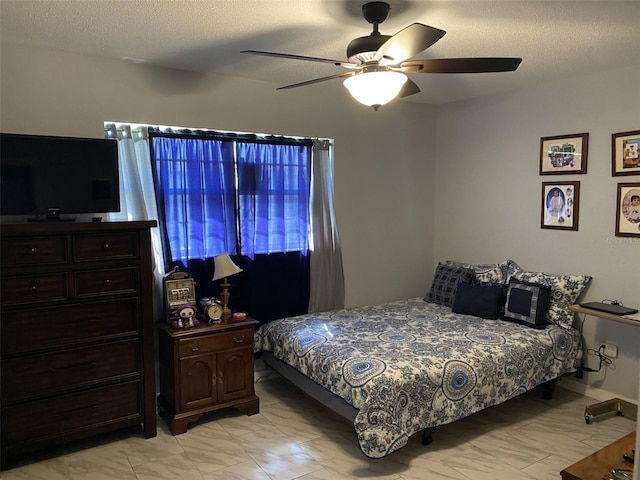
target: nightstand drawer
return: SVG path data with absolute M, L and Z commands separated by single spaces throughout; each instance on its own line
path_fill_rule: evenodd
M 74 237 L 74 260 L 78 262 L 89 261 L 121 259 L 133 259 L 138 257 L 138 235 L 134 232 L 121 233 L 92 235 L 78 235 Z
M 14 305 L 28 303 L 58 300 L 63 300 L 68 297 L 67 286 L 67 273 L 57 273 L 55 274 L 45 274 L 29 276 L 6 277 L 2 279 L 1 291 L 3 305 Z
M 96 425 L 104 425 L 121 420 L 141 418 L 138 381 L 54 397 L 40 401 L 30 402 L 15 406 L 3 407 L 2 412 L 2 440 L 10 445 L 15 449 L 19 449 L 22 442 L 36 441 L 51 436 L 71 432 Z
M 2 405 L 31 396 L 42 396 L 81 386 L 94 386 L 108 382 L 137 379 L 140 374 L 137 355 L 139 344 L 137 340 L 115 343 L 38 355 L 8 359 L 2 361 Z M 32 378 L 31 382 L 25 382 L 24 378 Z
M 6 267 L 11 266 L 53 264 L 67 262 L 66 236 L 46 236 L 44 237 L 16 237 L 3 239 L 2 244 L 1 253 L 2 265 Z
M 213 352 L 220 350 L 249 345 L 253 345 L 253 329 L 249 328 L 228 332 L 180 340 L 179 343 L 179 356 L 182 357 L 204 353 Z
M 101 270 L 95 270 L 79 272 L 75 273 L 75 296 L 82 297 L 97 295 L 101 295 L 131 293 L 135 293 L 137 289 L 137 268 L 136 267 L 125 268 Z

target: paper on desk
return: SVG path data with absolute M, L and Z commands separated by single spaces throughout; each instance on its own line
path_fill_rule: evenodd
M 621 316 L 624 318 L 637 321 L 640 322 L 640 312 L 633 314 Z

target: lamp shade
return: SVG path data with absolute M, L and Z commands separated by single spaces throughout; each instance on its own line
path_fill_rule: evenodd
M 398 95 L 404 84 L 407 80 L 407 76 L 402 73 L 393 71 L 375 71 L 371 72 L 365 72 L 348 77 L 343 83 L 353 97 L 359 102 L 365 105 L 370 106 L 377 110 L 378 107 L 387 103 L 392 100 Z
M 214 275 L 211 281 L 222 279 L 238 273 L 242 271 L 242 269 L 235 265 L 227 253 L 223 253 L 214 257 Z

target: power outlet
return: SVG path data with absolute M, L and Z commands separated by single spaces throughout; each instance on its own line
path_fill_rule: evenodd
M 618 350 L 616 343 L 609 341 L 605 341 L 604 344 L 604 348 L 603 355 L 610 358 L 617 358 Z

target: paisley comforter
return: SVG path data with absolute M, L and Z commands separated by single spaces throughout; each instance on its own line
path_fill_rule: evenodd
M 256 333 L 256 350 L 266 350 L 359 410 L 354 421 L 354 428 L 362 453 L 371 458 L 384 457 L 405 445 L 411 435 L 422 430 L 455 421 L 519 395 L 545 382 L 574 371 L 582 355 L 579 331 L 551 325 L 539 330 L 500 320 L 485 320 L 477 317 L 452 313 L 450 308 L 415 298 L 386 304 L 305 315 L 277 320 L 261 326 Z

